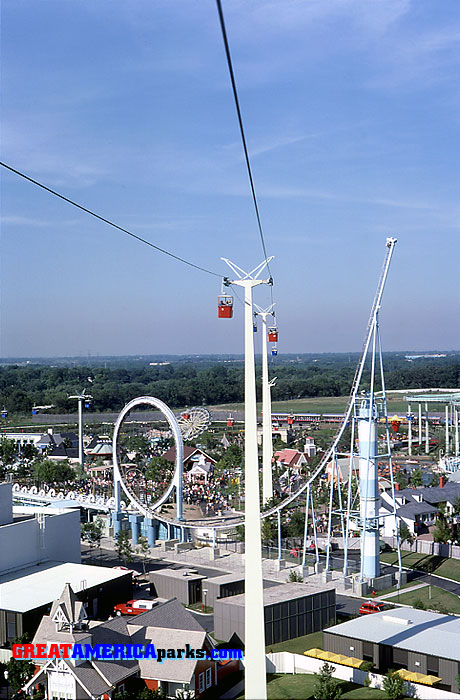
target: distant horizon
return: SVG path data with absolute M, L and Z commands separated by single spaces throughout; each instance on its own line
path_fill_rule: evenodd
M 148 354 L 144 353 L 122 354 L 109 354 L 95 353 L 90 355 L 38 355 L 34 356 L 30 355 L 22 355 L 0 356 L 0 364 L 5 360 L 11 361 L 14 360 L 29 361 L 46 359 L 50 360 L 54 359 L 58 360 L 75 359 L 88 361 L 114 358 L 118 359 L 122 358 L 135 359 L 188 358 L 244 358 L 244 353 L 164 353 Z M 460 348 L 447 350 L 445 349 L 438 348 L 434 349 L 418 349 L 386 350 L 382 351 L 384 355 L 393 354 L 409 354 L 422 357 L 424 355 L 436 357 L 460 354 Z M 279 352 L 277 358 L 296 356 L 300 357 L 324 355 L 360 355 L 362 350 L 334 351 L 325 350 L 316 352 Z M 256 351 L 255 356 L 260 357 L 261 353 Z

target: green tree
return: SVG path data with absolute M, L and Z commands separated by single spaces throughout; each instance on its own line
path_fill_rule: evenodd
M 288 535 L 291 537 L 302 537 L 304 533 L 305 522 L 305 518 L 300 510 L 295 510 L 292 515 L 289 523 L 288 524 Z
M 393 671 L 389 671 L 385 676 L 382 683 L 383 689 L 387 695 L 390 700 L 399 700 L 404 697 L 404 681 L 398 673 Z
M 0 458 L 5 466 L 11 464 L 16 456 L 17 452 L 16 446 L 14 440 L 9 439 L 6 437 L 2 437 L 0 441 Z
M 100 544 L 104 528 L 104 524 L 101 518 L 97 518 L 92 522 L 88 522 L 81 525 L 81 539 L 85 542 L 87 542 L 90 548 L 90 554 L 93 548 L 100 548 Z
M 451 526 L 447 522 L 444 516 L 439 516 L 436 522 L 436 526 L 433 532 L 433 538 L 436 543 L 445 543 L 453 538 Z
M 32 444 L 27 444 L 22 447 L 22 456 L 26 459 L 33 459 L 37 457 L 38 455 L 38 449 Z
M 335 700 L 341 696 L 341 692 L 340 683 L 337 679 L 333 678 L 333 674 L 336 668 L 326 662 L 321 667 L 319 673 L 315 675 L 317 679 L 313 691 L 313 697 L 317 700 Z
M 419 487 L 423 486 L 424 482 L 423 481 L 423 474 L 421 468 L 417 467 L 412 472 L 410 476 L 410 484 L 414 486 Z
M 143 569 L 143 573 L 146 574 L 146 560 L 150 553 L 150 547 L 148 543 L 148 539 L 144 536 L 139 536 L 138 540 L 138 544 L 136 548 L 136 553 L 142 557 Z
M 402 521 L 401 520 L 399 528 L 399 537 L 401 545 L 402 546 L 404 542 L 408 542 L 411 546 L 415 539 L 415 537 L 411 532 L 407 524 Z
M 34 675 L 34 665 L 30 662 L 12 658 L 8 662 L 6 666 L 9 675 L 8 682 L 14 692 L 16 692 L 21 689 L 24 684 Z
M 261 536 L 263 542 L 268 542 L 274 539 L 275 535 L 275 529 L 272 521 L 268 517 L 263 519 L 261 527 Z
M 118 557 L 124 561 L 125 565 L 133 560 L 133 548 L 131 542 L 130 542 L 128 533 L 124 531 L 120 531 L 116 536 L 116 540 L 115 549 L 117 553 Z

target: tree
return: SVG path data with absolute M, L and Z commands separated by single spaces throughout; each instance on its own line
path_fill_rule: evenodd
M 85 542 L 87 542 L 90 548 L 90 553 L 94 547 L 99 548 L 104 528 L 104 524 L 101 518 L 97 518 L 92 522 L 88 522 L 81 525 L 81 539 Z
M 411 546 L 415 539 L 415 537 L 411 532 L 407 524 L 402 521 L 401 520 L 399 528 L 399 536 L 401 547 L 406 540 Z
M 389 671 L 384 677 L 382 685 L 384 690 L 388 696 L 390 700 L 398 700 L 404 697 L 404 681 L 398 673 L 394 671 Z
M 4 465 L 8 465 L 12 463 L 17 453 L 16 446 L 14 440 L 9 439 L 3 436 L 0 441 L 0 458 Z
M 139 536 L 138 541 L 138 545 L 136 548 L 136 553 L 142 557 L 143 569 L 143 573 L 146 573 L 145 567 L 146 559 L 150 552 L 150 548 L 148 540 L 145 536 Z
M 133 550 L 131 542 L 130 542 L 128 533 L 124 531 L 120 531 L 116 536 L 116 542 L 115 549 L 117 553 L 118 557 L 124 561 L 125 565 L 133 560 Z
M 73 480 L 75 473 L 67 459 L 59 462 L 55 462 L 50 459 L 35 459 L 31 466 L 35 478 L 41 483 L 45 483 L 49 484 L 55 482 L 61 483 Z
M 268 542 L 274 539 L 274 535 L 275 535 L 273 522 L 268 517 L 263 519 L 261 527 L 261 536 L 263 542 Z
M 417 487 L 423 486 L 423 475 L 422 470 L 418 467 L 417 466 L 412 472 L 410 476 L 410 484 Z
M 304 533 L 305 522 L 305 518 L 300 510 L 295 510 L 291 517 L 290 521 L 288 525 L 288 535 L 291 537 L 302 537 Z
M 335 700 L 341 696 L 341 690 L 339 681 L 332 676 L 336 668 L 326 662 L 321 666 L 319 674 L 315 674 L 317 679 L 314 687 L 313 696 L 316 700 Z
M 16 692 L 21 689 L 24 684 L 34 675 L 34 665 L 30 662 L 12 658 L 8 662 L 7 666 L 8 674 L 9 674 L 8 681 L 12 690 Z
M 433 536 L 434 542 L 439 543 L 445 543 L 452 538 L 452 531 L 450 526 L 444 516 L 439 516 L 436 522 L 436 526 L 433 532 Z

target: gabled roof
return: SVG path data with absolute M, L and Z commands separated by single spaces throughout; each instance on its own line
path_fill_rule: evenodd
M 288 448 L 275 452 L 274 456 L 278 458 L 279 461 L 286 465 L 290 467 L 297 466 L 302 459 L 306 460 L 305 455 L 298 450 Z
M 53 621 L 62 614 L 68 624 L 73 626 L 78 624 L 83 620 L 87 618 L 83 603 L 79 601 L 69 583 L 66 583 L 63 591 L 59 599 L 53 602 L 50 614 L 50 616 Z
M 207 460 L 213 463 L 217 461 L 205 453 L 201 449 L 184 445 L 184 462 L 189 460 L 196 454 L 200 454 L 204 455 Z M 166 451 L 162 456 L 165 459 L 170 462 L 175 463 L 176 457 L 176 452 L 175 445 Z
M 150 627 L 203 632 L 204 628 L 202 626 L 189 611 L 184 608 L 177 598 L 174 598 L 162 604 L 161 604 L 150 610 L 135 616 L 133 620 L 129 620 L 127 624 L 130 634 L 135 627 Z

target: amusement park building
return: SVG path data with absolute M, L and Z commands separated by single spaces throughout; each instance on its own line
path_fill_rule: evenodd
M 405 669 L 409 671 L 439 678 L 433 687 L 457 693 L 457 678 L 460 667 L 460 621 L 458 617 L 409 608 L 397 608 L 387 613 L 383 612 L 362 616 L 335 626 L 323 631 L 323 650 L 373 662 L 376 673 L 385 673 L 390 669 Z
M 336 608 L 336 596 L 334 588 L 321 591 L 311 589 L 307 584 L 297 583 L 286 583 L 281 585 L 265 588 L 263 592 L 264 602 L 265 638 L 267 645 L 273 644 L 302 636 L 321 630 L 335 622 Z M 215 637 L 227 641 L 235 634 L 244 642 L 245 634 L 244 626 L 245 612 L 245 595 L 241 594 L 215 601 L 214 610 Z
M 80 536 L 80 514 L 78 509 L 60 513 L 12 518 L 12 485 L 4 483 L 0 486 L 0 511 L 2 518 L 0 529 L 0 646 L 11 643 L 15 638 L 27 632 L 33 635 L 42 616 L 57 597 L 67 581 L 71 582 L 79 597 L 89 608 L 94 616 L 108 614 L 121 594 L 129 597 L 132 590 L 131 575 L 109 568 L 81 565 Z
M 193 690 L 193 697 L 198 698 L 222 681 L 222 676 L 238 670 L 239 660 L 222 663 L 208 659 L 198 660 L 190 658 L 165 659 L 159 664 L 157 659 L 117 660 L 92 659 L 55 659 L 45 660 L 25 687 L 25 691 L 41 682 L 47 685 L 47 697 L 66 698 L 70 700 L 81 700 L 89 698 L 110 698 L 114 692 L 124 693 L 128 679 L 138 676 L 150 690 L 162 689 L 167 697 L 176 697 L 178 690 Z M 33 640 L 34 644 L 65 643 L 89 644 L 93 647 L 99 644 L 138 644 L 143 645 L 154 644 L 156 648 L 173 649 L 185 649 L 187 644 L 193 649 L 203 649 L 208 652 L 215 645 L 197 620 L 175 598 L 133 618 L 122 616 L 100 623 L 88 622 L 86 614 L 70 586 L 66 585 L 59 599 L 54 602 L 49 615 L 44 616 Z

